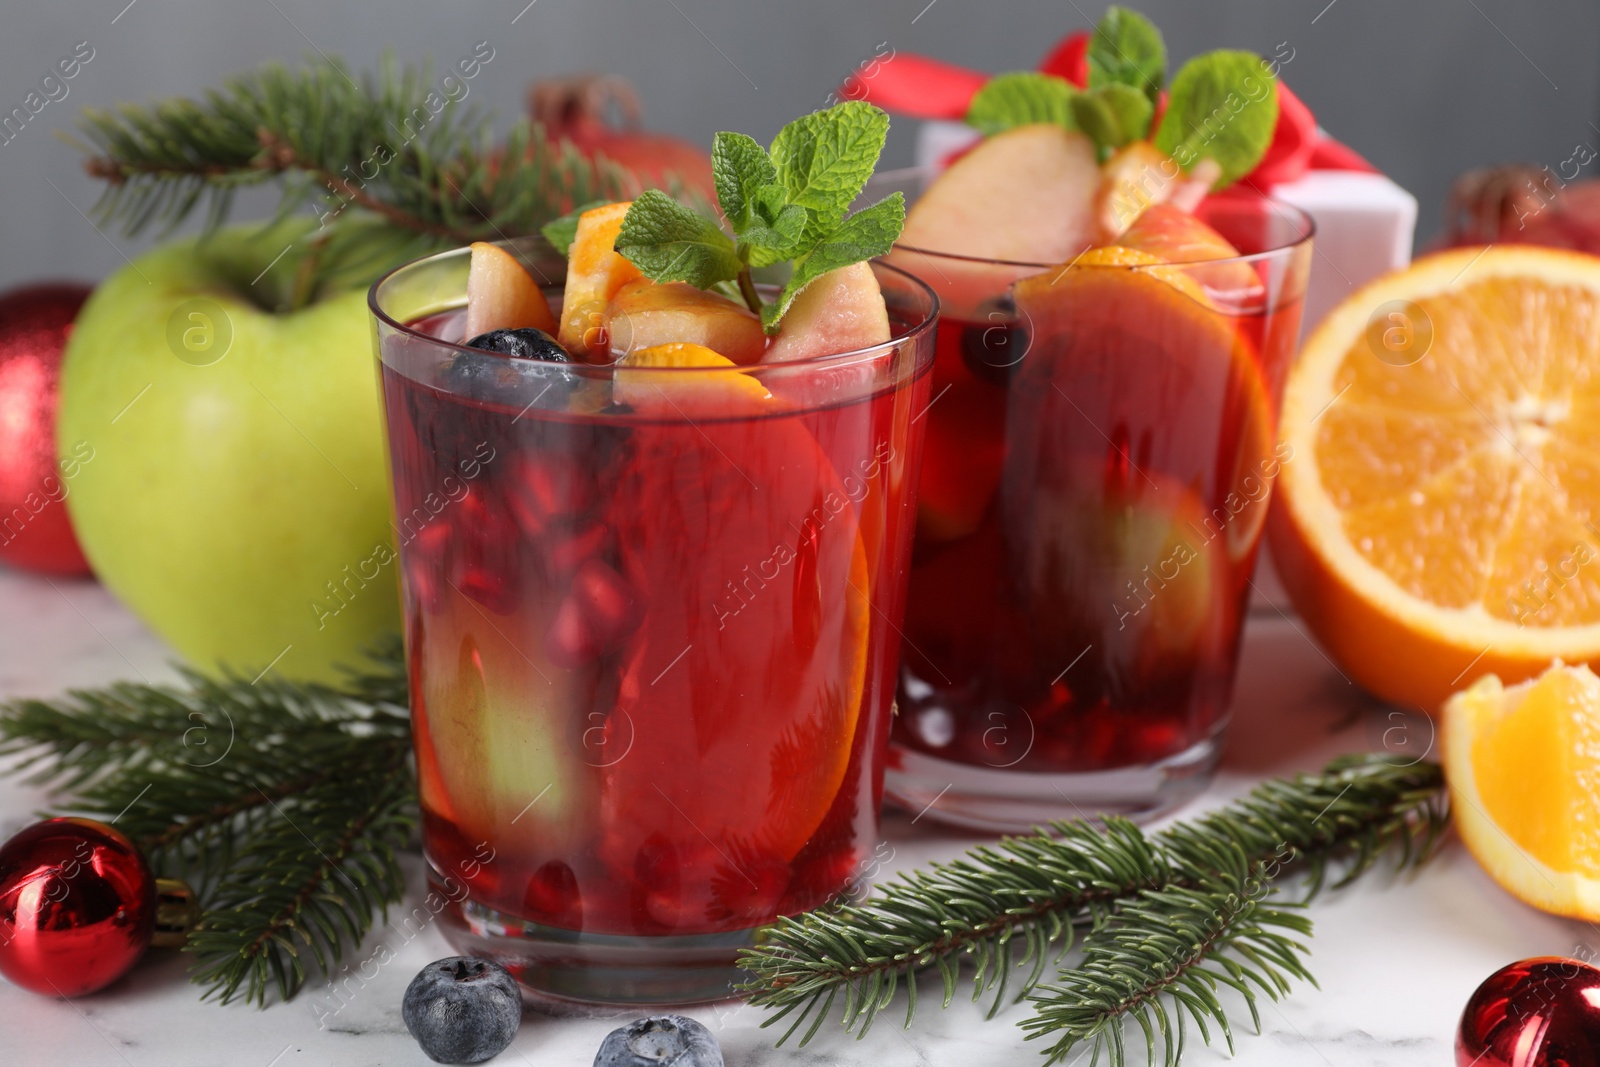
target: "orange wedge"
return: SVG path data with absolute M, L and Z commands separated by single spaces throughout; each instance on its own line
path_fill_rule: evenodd
M 1512 895 L 1546 912 L 1593 921 L 1600 918 L 1600 679 L 1587 668 L 1556 665 L 1532 681 L 1507 688 L 1491 675 L 1449 700 L 1444 709 L 1444 758 L 1456 825 L 1463 840 L 1485 871 Z
M 614 381 L 614 400 L 642 411 L 702 415 L 748 414 L 773 401 L 771 393 L 760 380 L 740 370 L 732 360 L 704 346 L 685 342 L 672 342 L 635 350 L 620 358 Z M 655 372 L 682 369 L 682 374 Z M 727 371 L 713 370 L 726 367 Z
M 1537 675 L 1556 659 L 1589 663 L 1600 655 L 1600 325 L 1600 258 L 1526 245 L 1441 253 L 1367 285 L 1333 311 L 1311 337 L 1289 379 L 1282 412 L 1280 450 L 1286 457 L 1268 527 L 1275 561 L 1297 610 L 1349 676 L 1382 698 L 1434 711 L 1453 690 L 1491 672 L 1512 683 Z
M 559 342 L 572 353 L 596 363 L 610 362 L 610 356 L 605 314 L 608 303 L 624 285 L 643 276 L 638 268 L 613 248 L 631 202 L 606 204 L 585 212 L 579 218 L 575 235 L 568 252 L 568 267 L 558 337 Z

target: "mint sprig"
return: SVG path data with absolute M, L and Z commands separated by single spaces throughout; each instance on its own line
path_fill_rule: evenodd
M 1219 50 L 1192 59 L 1173 77 L 1167 109 L 1153 142 L 1173 159 L 1187 172 L 1201 159 L 1211 158 L 1221 166 L 1221 175 L 1212 188 L 1221 189 L 1253 170 L 1271 144 L 1278 118 L 1279 106 L 1275 81 L 1263 59 L 1251 52 Z
M 1076 128 L 1071 104 L 1079 92 L 1071 83 L 1060 77 L 1036 72 L 1013 72 L 996 76 L 983 86 L 971 101 L 965 121 L 988 136 L 1020 126 L 1041 123 L 1054 123 L 1070 129 Z
M 1219 50 L 1190 59 L 1172 79 L 1160 128 L 1150 129 L 1166 73 L 1166 47 L 1158 29 L 1139 13 L 1112 5 L 1097 26 L 1085 52 L 1089 70 L 1087 89 L 1080 90 L 1060 77 L 1034 72 L 1015 72 L 996 76 L 974 96 L 965 121 L 988 136 L 1035 123 L 1051 123 L 1086 134 L 1094 143 L 1102 160 L 1134 140 L 1151 140 L 1186 172 L 1203 159 L 1215 159 L 1222 173 L 1213 188 L 1220 189 L 1252 171 L 1270 146 L 1279 113 L 1273 69 L 1258 56 L 1244 51 Z
M 798 292 L 828 271 L 888 253 L 904 224 L 904 196 L 898 192 L 852 215 L 847 212 L 872 173 L 885 142 L 889 121 L 884 111 L 858 100 L 800 117 L 780 130 L 769 151 L 747 135 L 724 132 L 716 135 L 711 153 L 718 204 L 733 236 L 716 221 L 657 192 L 642 193 L 628 210 L 614 248 L 655 282 L 684 281 L 707 290 L 734 283 L 751 310 L 759 314 L 767 333 L 774 333 Z M 774 303 L 764 303 L 754 283 L 751 269 L 773 266 L 790 262 L 789 277 Z
M 714 220 L 675 200 L 660 190 L 646 190 L 632 201 L 615 243 L 615 249 L 635 264 L 647 276 L 658 282 L 683 281 L 706 289 L 717 282 L 737 277 L 742 265 L 736 253 L 735 243 Z
M 1149 97 L 1130 85 L 1113 83 L 1096 87 L 1075 95 L 1072 101 L 1072 111 L 1077 128 L 1087 133 L 1102 149 L 1113 150 L 1147 135 L 1155 106 Z
M 1158 29 L 1141 14 L 1118 6 L 1110 6 L 1097 26 L 1085 52 L 1089 71 L 1088 88 L 1092 90 L 1107 86 L 1126 86 L 1141 91 L 1153 104 L 1163 86 L 1167 59 L 1166 47 Z

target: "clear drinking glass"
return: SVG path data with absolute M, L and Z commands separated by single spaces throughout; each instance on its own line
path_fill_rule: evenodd
M 926 286 L 892 267 L 875 266 L 895 335 L 887 344 L 817 360 L 739 368 L 628 368 L 547 363 L 462 348 L 467 249 L 415 261 L 378 282 L 371 293 L 393 482 L 425 855 L 444 934 L 460 951 L 502 961 L 535 1000 L 649 1004 L 687 1003 L 731 996 L 735 956 L 762 923 L 815 907 L 851 890 L 876 839 L 910 546 L 937 303 Z M 541 267 L 534 244 L 510 248 Z M 562 277 L 560 261 L 542 263 L 544 277 Z
M 1251 575 L 1274 476 L 1288 458 L 1277 447 L 1276 422 L 1283 380 L 1296 348 L 1311 253 L 1312 222 L 1296 209 L 1261 198 L 1229 195 L 1208 199 L 1196 213 L 1245 254 L 1226 259 L 1154 266 L 1079 266 L 993 261 L 899 246 L 889 259 L 931 284 L 941 302 L 899 692 L 887 787 L 891 800 L 933 819 L 989 830 L 1022 830 L 1050 818 L 1096 813 L 1151 815 L 1191 797 L 1210 779 L 1227 717 Z M 869 196 L 898 186 L 914 197 L 930 172 L 917 170 L 881 176 Z

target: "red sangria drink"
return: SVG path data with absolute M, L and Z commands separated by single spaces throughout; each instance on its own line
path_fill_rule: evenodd
M 396 511 L 425 851 L 446 937 L 464 951 L 502 960 L 539 999 L 655 1004 L 730 997 L 736 953 L 763 923 L 825 904 L 855 889 L 876 836 L 914 514 L 915 476 L 933 347 L 934 298 L 924 285 L 892 268 L 858 263 L 824 275 L 800 292 L 770 336 L 752 310 L 716 292 L 645 277 L 614 249 L 629 204 L 584 213 L 571 247 L 559 317 L 528 293 L 480 298 L 474 287 L 513 257 L 491 245 L 444 254 L 404 267 L 373 290 Z
M 1106 156 L 1082 133 L 1034 123 L 992 136 L 937 177 L 925 171 L 882 177 L 921 193 L 891 260 L 930 282 L 941 303 L 888 792 L 898 804 L 933 819 L 992 830 L 1020 830 L 1053 818 L 1091 813 L 1154 814 L 1194 795 L 1213 771 L 1228 710 L 1252 570 L 1274 476 L 1287 458 L 1276 449 L 1276 417 L 1282 380 L 1295 351 L 1310 254 L 1311 221 L 1296 210 L 1254 196 L 1206 196 L 1214 171 L 1192 179 L 1145 141 Z

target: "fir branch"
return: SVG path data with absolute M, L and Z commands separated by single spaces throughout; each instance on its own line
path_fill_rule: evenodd
M 931 968 L 941 971 L 946 1006 L 957 988 L 963 956 L 975 962 L 972 997 L 992 993 L 991 1016 L 1004 1004 L 1008 976 L 1025 967 L 1018 997 L 1034 992 L 1046 967 L 1070 949 L 1080 927 L 1088 931 L 1087 953 L 1152 904 L 1171 895 L 1175 906 L 1203 898 L 1213 914 L 1227 913 L 1228 881 L 1259 867 L 1272 885 L 1287 865 L 1306 873 L 1306 897 L 1318 891 L 1333 865 L 1343 866 L 1340 885 L 1366 872 L 1383 852 L 1397 852 L 1400 866 L 1425 861 L 1448 823 L 1441 770 L 1429 762 L 1400 768 L 1372 755 L 1337 760 L 1321 774 L 1268 782 L 1221 810 L 1151 835 L 1123 819 L 1108 819 L 1103 829 L 1084 821 L 1054 823 L 1046 833 L 1004 839 L 995 846 L 973 849 L 964 860 L 931 866 L 883 884 L 867 902 L 780 920 L 767 928 L 759 945 L 740 959 L 752 977 L 743 987 L 754 1004 L 776 1009 L 764 1026 L 795 1015 L 780 1045 L 816 1012 L 800 1044 L 809 1040 L 841 993 L 844 999 L 843 1025 L 861 1035 L 890 1003 L 902 983 L 907 991 L 907 1024 L 915 1009 L 915 975 Z M 1233 916 L 1238 923 L 1263 920 L 1252 911 Z M 1293 957 L 1283 957 L 1280 970 L 1294 975 Z M 1225 944 L 1251 943 L 1232 936 Z
M 132 234 L 156 225 L 171 230 L 204 205 L 208 231 L 226 220 L 238 189 L 275 181 L 282 186 L 281 218 L 309 206 L 323 227 L 332 226 L 348 208 L 356 219 L 376 219 L 419 240 L 421 251 L 530 234 L 581 202 L 621 199 L 629 176 L 611 162 L 592 162 L 567 144 L 552 146 L 538 127 L 520 120 L 498 144 L 486 116 L 474 107 L 442 100 L 429 66 L 402 67 L 386 56 L 375 75 L 356 76 L 339 61 L 314 61 L 295 71 L 273 64 L 234 78 L 197 100 L 178 99 L 85 112 L 82 122 L 87 173 L 108 183 L 93 215 Z
M 307 979 L 306 956 L 310 954 L 323 974 L 334 974 L 346 945 L 358 944 L 372 927 L 375 915 L 399 900 L 404 887 L 396 853 L 408 843 L 413 830 L 414 781 L 400 772 L 408 742 L 385 751 L 369 751 L 368 758 L 292 797 L 292 804 L 269 800 L 273 817 L 263 820 L 242 840 L 223 880 L 211 895 L 203 924 L 191 936 L 185 949 L 199 957 L 193 980 L 208 987 L 204 996 L 226 1003 L 237 998 L 265 1006 L 273 993 L 285 1000 L 293 996 Z
M 238 997 L 264 1004 L 271 993 L 291 997 L 306 978 L 305 953 L 326 970 L 336 966 L 345 947 L 361 940 L 381 907 L 400 898 L 403 886 L 395 854 L 409 842 L 415 818 L 405 675 L 397 641 L 375 654 L 372 665 L 337 687 L 233 676 L 217 680 L 186 671 L 179 686 L 119 684 L 103 690 L 75 691 L 59 702 L 25 700 L 0 707 L 0 753 L 17 756 L 12 768 L 66 791 L 65 809 L 115 822 L 146 854 L 157 873 L 190 879 L 204 910 L 203 922 L 186 948 L 198 956 L 194 979 L 223 1001 Z
M 1227 988 L 1242 996 L 1258 1029 L 1257 990 L 1276 1000 L 1288 993 L 1290 978 L 1312 980 L 1302 961 L 1309 949 L 1290 935 L 1310 936 L 1311 925 L 1295 904 L 1274 908 L 1262 902 L 1271 889 L 1272 875 L 1269 863 L 1249 861 L 1237 845 L 1218 839 L 1207 852 L 1208 869 L 1194 877 L 1195 885 L 1144 891 L 1117 910 L 1116 922 L 1085 939 L 1082 959 L 1051 984 L 1038 986 L 1029 997 L 1035 1013 L 1021 1023 L 1029 1039 L 1055 1037 L 1046 1053 L 1048 1065 L 1061 1062 L 1082 1042 L 1092 1042 L 1091 1067 L 1097 1065 L 1103 1051 L 1113 1065 L 1126 1060 L 1126 1025 L 1137 1024 L 1152 1062 L 1159 1046 L 1166 1067 L 1177 1064 L 1184 1048 L 1188 1018 L 1193 1019 L 1207 1045 L 1211 1039 L 1208 1021 L 1215 1024 L 1233 1052 L 1232 1028 L 1218 993 Z

